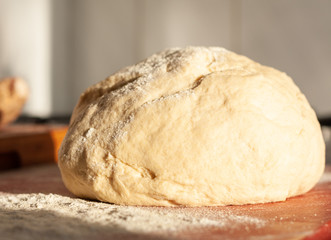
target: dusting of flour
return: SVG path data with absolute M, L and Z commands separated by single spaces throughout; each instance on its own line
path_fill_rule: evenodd
M 93 236 L 102 236 L 105 238 L 127 236 L 144 239 L 166 233 L 171 236 L 182 231 L 207 228 L 230 229 L 234 222 L 242 226 L 252 226 L 255 228 L 262 228 L 265 224 L 264 220 L 243 215 L 235 215 L 228 211 L 213 211 L 206 208 L 172 208 L 148 207 L 122 206 L 67 197 L 55 194 L 44 194 L 40 193 L 22 194 L 0 193 L 0 228 L 1 236 L 5 239 L 9 237 L 17 239 L 86 239 Z

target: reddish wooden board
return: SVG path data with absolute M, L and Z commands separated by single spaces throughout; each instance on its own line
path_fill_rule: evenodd
M 202 208 L 214 213 L 227 211 L 237 215 L 244 215 L 258 218 L 264 220 L 267 224 L 261 227 L 257 228 L 253 226 L 248 227 L 243 225 L 236 227 L 218 229 L 214 228 L 199 229 L 181 232 L 176 236 L 171 236 L 172 239 L 265 239 L 269 240 L 274 239 L 303 239 L 307 240 L 320 239 L 331 239 L 331 166 L 328 166 L 320 182 L 310 191 L 304 195 L 291 198 L 283 202 L 264 204 L 237 206 L 213 207 L 208 207 Z M 59 194 L 65 196 L 74 197 L 64 186 L 61 180 L 60 172 L 55 164 L 51 165 L 44 165 L 5 172 L 0 174 L 0 192 L 15 193 L 50 193 Z M 166 239 L 170 238 L 168 235 L 157 236 L 157 239 Z M 184 208 L 183 206 L 182 211 L 193 211 L 195 208 Z M 96 235 L 93 239 L 104 239 L 104 237 Z M 131 239 L 131 235 L 121 236 L 125 239 Z M 132 240 L 137 237 L 136 234 Z M 91 228 L 92 233 L 94 228 Z M 233 222 L 234 225 L 238 223 Z
M 0 129 L 0 171 L 39 163 L 56 162 L 57 160 L 57 153 L 61 143 L 66 133 L 67 129 L 67 125 L 43 124 L 11 124 Z

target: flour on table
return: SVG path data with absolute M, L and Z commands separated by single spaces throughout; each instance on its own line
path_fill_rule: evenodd
M 79 239 L 90 235 L 111 236 L 126 236 L 126 234 L 137 235 L 141 236 L 141 234 L 154 235 L 165 233 L 174 235 L 182 231 L 195 229 L 212 228 L 216 228 L 221 229 L 235 227 L 233 223 L 235 222 L 237 227 L 247 226 L 251 226 L 255 228 L 260 228 L 265 225 L 265 221 L 257 218 L 243 215 L 234 215 L 229 210 L 219 211 L 214 211 L 208 208 L 171 208 L 149 207 L 121 206 L 67 197 L 55 194 L 15 194 L 1 193 L 0 198 L 0 231 L 3 237 L 12 237 L 22 239 L 48 238 L 55 239 Z

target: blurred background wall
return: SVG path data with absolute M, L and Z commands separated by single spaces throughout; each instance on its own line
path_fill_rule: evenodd
M 221 46 L 249 57 L 263 64 L 278 68 L 291 76 L 306 96 L 320 117 L 331 116 L 331 0 L 179 0 L 0 0 L 0 77 L 15 75 L 24 77 L 28 82 L 32 93 L 25 109 L 26 114 L 37 116 L 64 115 L 70 114 L 82 91 L 90 85 L 99 81 L 123 67 L 137 62 L 156 52 L 168 47 L 182 47 L 190 45 Z

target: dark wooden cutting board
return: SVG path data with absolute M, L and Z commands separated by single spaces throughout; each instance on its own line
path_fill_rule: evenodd
M 67 129 L 67 125 L 45 124 L 12 124 L 0 129 L 0 171 L 34 164 L 52 162 L 57 162 L 57 153 L 61 143 L 66 133 Z

